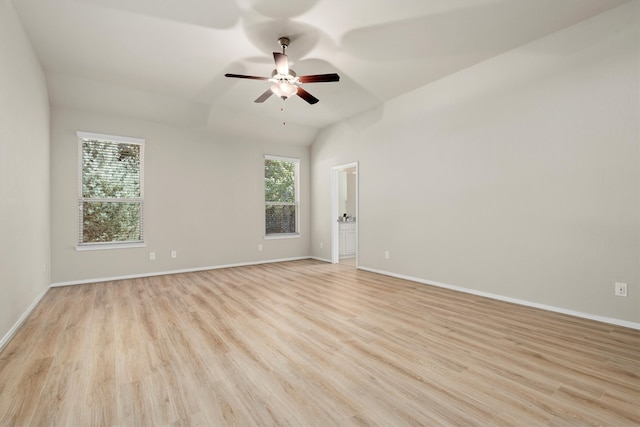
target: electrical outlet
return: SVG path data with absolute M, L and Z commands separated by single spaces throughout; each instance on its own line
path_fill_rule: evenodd
M 625 283 L 615 283 L 615 292 L 614 292 L 616 296 L 625 297 L 627 297 L 627 284 Z
M 177 258 L 177 251 L 173 250 L 170 255 L 171 255 L 171 258 L 175 258 L 173 259 Z
M 155 252 L 150 252 L 149 255 L 149 260 L 155 260 L 156 256 Z
M 390 259 L 390 253 L 389 251 L 385 251 L 384 255 L 385 259 Z
M 264 245 L 260 244 L 258 246 L 258 251 L 262 252 L 261 251 L 263 250 L 263 246 Z

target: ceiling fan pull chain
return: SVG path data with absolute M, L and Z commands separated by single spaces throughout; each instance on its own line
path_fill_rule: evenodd
M 282 102 L 281 109 L 280 109 L 283 114 L 283 121 L 282 123 L 284 127 L 286 124 L 286 122 L 284 118 L 285 110 L 285 104 L 286 98 L 283 98 Z

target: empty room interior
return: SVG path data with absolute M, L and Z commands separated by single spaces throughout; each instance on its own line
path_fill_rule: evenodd
M 391 2 L 316 0 L 200 0 L 152 2 L 139 0 L 0 0 L 0 425 L 402 426 L 415 425 L 638 426 L 640 417 L 640 0 L 399 0 Z

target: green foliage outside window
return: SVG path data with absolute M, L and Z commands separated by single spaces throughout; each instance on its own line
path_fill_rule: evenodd
M 265 159 L 265 194 L 266 210 L 265 214 L 266 234 L 288 234 L 297 232 L 297 206 L 296 193 L 297 161 Z
M 141 158 L 141 145 L 89 139 L 82 139 L 82 196 L 80 201 L 82 234 L 81 243 L 137 242 L 142 240 Z

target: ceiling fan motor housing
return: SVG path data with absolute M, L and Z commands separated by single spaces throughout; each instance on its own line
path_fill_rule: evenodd
M 278 43 L 283 49 L 283 53 L 285 48 L 286 49 L 289 45 L 290 41 L 290 39 L 286 37 L 282 37 L 278 39 Z

